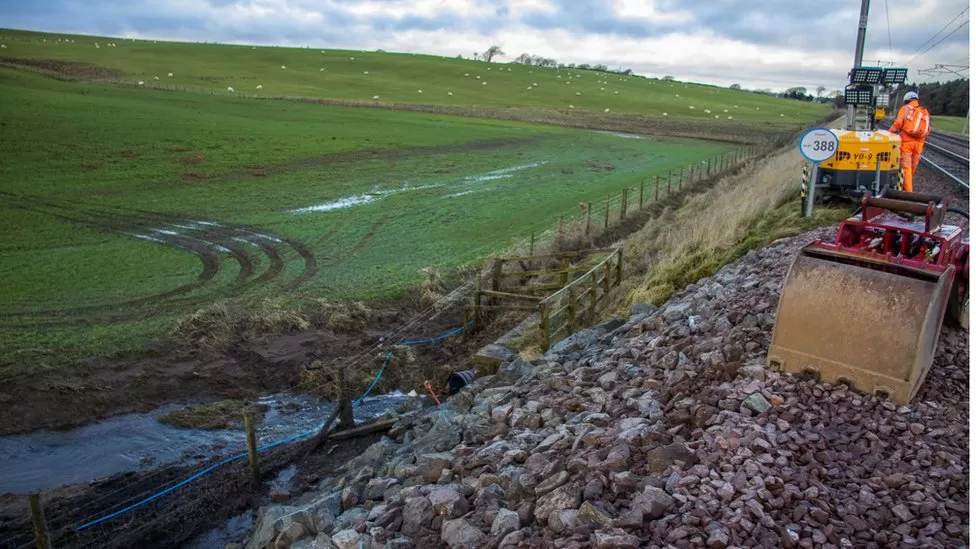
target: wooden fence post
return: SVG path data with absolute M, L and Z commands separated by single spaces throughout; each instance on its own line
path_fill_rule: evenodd
M 640 183 L 639 209 L 639 210 L 643 210 L 644 200 L 644 180 L 642 179 Z
M 608 193 L 606 201 L 605 213 L 604 228 L 608 228 L 609 224 L 609 214 L 610 200 L 610 196 Z
M 707 175 L 710 176 L 712 172 L 712 160 L 710 157 L 707 162 Z
M 52 546 L 45 519 L 43 509 L 40 502 L 40 497 L 39 493 L 31 493 L 29 496 L 29 503 L 31 516 L 35 537 L 36 545 L 37 549 L 51 549 Z
M 341 429 L 346 429 L 355 427 L 351 398 L 349 391 L 346 374 L 346 367 L 340 367 L 340 400 L 339 405 L 341 408 L 339 424 Z
M 616 285 L 619 286 L 622 280 L 622 264 L 623 258 L 622 256 L 623 252 L 621 247 L 617 252 L 618 260 L 616 268 Z
M 620 215 L 620 219 L 622 222 L 625 218 L 627 209 L 627 199 L 628 189 L 624 188 L 622 191 L 622 197 Z
M 656 203 L 659 199 L 659 189 L 660 185 L 659 176 L 657 175 L 655 176 L 654 195 L 654 200 Z
M 595 270 L 592 270 L 590 274 L 590 292 L 589 290 L 590 298 L 589 303 L 588 324 L 594 324 L 596 317 L 597 294 L 598 290 L 597 283 L 597 278 Z
M 561 243 L 563 236 L 563 215 L 561 214 L 558 221 L 557 230 L 557 243 Z
M 245 410 L 244 415 L 244 423 L 246 435 L 246 442 L 248 454 L 248 462 L 251 476 L 252 488 L 257 489 L 260 485 L 260 476 L 258 462 L 255 428 L 252 416 L 250 411 Z
M 530 239 L 530 254 L 528 255 L 534 255 L 535 238 L 535 234 L 534 230 L 531 234 Z
M 567 306 L 568 324 L 568 331 L 570 335 L 574 334 L 576 330 L 576 302 L 574 288 L 572 285 L 567 288 L 567 294 L 568 301 Z
M 609 260 L 604 265 L 604 274 L 603 283 L 604 297 L 610 290 L 610 270 L 611 268 Z
M 561 287 L 565 287 L 568 283 L 569 271 L 569 257 L 565 255 L 562 259 L 562 271 L 561 275 L 560 280 Z
M 666 189 L 667 191 L 666 196 L 670 196 L 671 192 L 671 170 L 669 170 L 668 175 L 667 187 Z
M 550 338 L 549 321 L 548 306 L 544 301 L 539 303 L 540 313 L 540 328 L 542 339 L 542 351 L 544 352 L 548 350 L 550 346 Z
M 478 322 L 481 318 L 481 299 L 482 289 L 481 276 L 480 271 L 476 276 L 476 290 L 474 296 L 474 310 L 473 312 L 475 321 Z
M 585 235 L 589 235 L 590 232 L 591 218 L 592 203 L 588 201 L 587 206 L 587 215 L 585 229 Z
M 494 261 L 492 271 L 492 291 L 500 291 L 500 286 L 501 276 L 504 260 L 497 258 Z

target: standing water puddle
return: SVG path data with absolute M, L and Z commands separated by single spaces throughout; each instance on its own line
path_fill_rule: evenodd
M 159 408 L 148 413 L 120 415 L 65 432 L 46 431 L 0 438 L 0 494 L 7 492 L 20 493 L 101 479 L 118 473 L 147 470 L 166 465 L 190 464 L 216 456 L 229 456 L 244 450 L 244 432 L 240 430 L 210 430 L 179 428 L 157 422 L 158 418 L 183 406 L 176 404 Z M 281 394 L 264 397 L 256 401 L 269 407 L 262 422 L 257 427 L 258 446 L 271 443 L 315 429 L 330 416 L 334 409 L 333 403 L 308 395 Z M 415 397 L 396 392 L 365 399 L 354 411 L 357 422 L 367 421 L 378 417 Z

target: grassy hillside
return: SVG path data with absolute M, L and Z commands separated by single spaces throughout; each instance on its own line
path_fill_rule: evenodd
M 555 225 L 559 216 L 588 200 L 600 205 L 608 193 L 732 149 L 730 144 L 666 138 L 637 137 L 505 121 L 178 93 L 57 80 L 0 67 L 0 230 L 5 236 L 0 248 L 0 354 L 13 363 L 22 349 L 57 349 L 60 357 L 131 346 L 147 333 L 158 333 L 174 316 L 221 297 L 293 295 L 297 292 L 330 299 L 388 296 L 421 279 L 420 269 L 430 266 L 448 267 L 473 262 L 531 232 Z
M 81 63 L 86 65 L 42 64 L 84 78 L 120 78 L 131 82 L 142 81 L 148 86 L 208 90 L 227 95 L 230 86 L 236 94 L 313 97 L 352 100 L 436 105 L 512 107 L 637 114 L 653 118 L 727 122 L 776 127 L 800 126 L 828 113 L 830 107 L 708 86 L 574 70 L 543 68 L 421 55 L 374 52 L 160 42 L 116 38 L 40 33 L 0 29 L 0 57 L 9 62 L 26 59 Z

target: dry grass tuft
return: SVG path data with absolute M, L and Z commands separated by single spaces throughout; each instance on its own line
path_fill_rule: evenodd
M 305 305 L 305 316 L 309 319 L 310 323 L 316 327 L 329 330 L 335 333 L 350 333 L 364 328 L 370 317 L 371 311 L 363 302 L 332 302 L 321 299 L 312 299 Z
M 268 406 L 261 404 L 251 404 L 241 400 L 223 400 L 202 406 L 188 406 L 164 415 L 159 418 L 159 422 L 177 427 L 201 429 L 227 429 L 235 427 L 240 427 L 243 423 L 243 413 L 251 413 L 256 425 L 261 423 Z
M 749 250 L 775 240 L 834 220 L 847 214 L 849 210 L 821 208 L 813 218 L 805 219 L 799 216 L 799 188 L 802 160 L 793 147 L 787 147 L 756 163 L 755 167 L 720 179 L 707 191 L 690 197 L 678 206 L 665 209 L 658 218 L 634 235 L 630 240 L 627 271 L 639 277 L 636 284 L 632 284 L 625 303 L 662 303 L 678 289 L 717 272 L 721 267 Z
M 444 279 L 440 271 L 437 267 L 427 267 L 420 270 L 424 278 L 419 287 L 420 299 L 423 304 L 429 306 L 434 304 L 442 300 L 448 290 Z

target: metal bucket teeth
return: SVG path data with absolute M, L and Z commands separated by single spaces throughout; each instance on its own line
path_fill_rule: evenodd
M 767 364 L 770 369 L 796 374 L 810 373 L 827 382 L 848 384 L 859 391 L 883 395 L 898 403 L 907 403 L 913 398 L 932 363 L 950 293 L 953 271 L 951 267 L 940 274 L 901 268 L 895 265 L 865 263 L 844 254 L 808 247 L 799 253 L 788 273 L 780 299 Z

